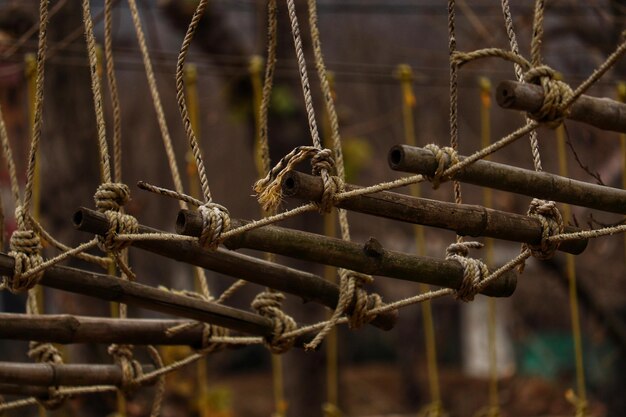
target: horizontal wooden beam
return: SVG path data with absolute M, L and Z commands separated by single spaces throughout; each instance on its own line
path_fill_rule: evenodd
M 121 386 L 123 381 L 122 369 L 117 365 L 87 364 L 65 364 L 61 365 L 46 363 L 30 363 L 0 362 L 0 383 L 7 384 L 24 384 L 34 386 L 77 386 L 110 385 Z M 155 369 L 153 365 L 142 365 L 144 373 L 152 372 Z
M 568 119 L 585 123 L 601 129 L 626 133 L 626 104 L 607 98 L 599 98 L 582 95 L 571 105 Z M 500 83 L 496 91 L 496 100 L 500 107 L 507 109 L 519 110 L 531 113 L 538 111 L 542 106 L 544 98 L 543 88 L 538 85 L 507 80 Z
M 44 286 L 93 297 L 109 301 L 113 301 L 151 310 L 213 324 L 223 327 L 249 334 L 268 337 L 272 335 L 274 326 L 271 320 L 256 314 L 215 303 L 177 294 L 145 285 L 120 279 L 116 277 L 62 266 L 53 266 L 46 270 L 38 283 Z M 0 253 L 0 273 L 4 275 L 12 275 L 14 270 L 14 258 Z M 296 340 L 296 346 L 301 346 L 307 341 L 303 338 Z
M 0 395 L 24 396 L 29 397 L 34 397 L 40 399 L 48 399 L 50 393 L 48 387 L 27 385 L 19 384 L 0 384 Z
M 203 249 L 196 242 L 139 240 L 133 242 L 133 246 L 176 260 L 211 270 L 301 297 L 307 301 L 314 301 L 333 309 L 336 307 L 339 297 L 339 289 L 337 285 L 329 282 L 318 276 L 274 263 L 222 249 L 214 251 Z M 98 212 L 84 207 L 75 212 L 73 220 L 75 227 L 79 230 L 97 234 L 105 234 L 109 228 L 107 217 Z M 370 323 L 379 328 L 386 330 L 393 328 L 397 320 L 397 311 L 392 311 L 379 315 Z M 140 233 L 157 233 L 161 231 L 144 226 L 139 226 Z
M 477 205 L 459 204 L 409 196 L 385 191 L 337 201 L 337 207 L 353 211 L 406 222 L 451 230 L 463 236 L 482 236 L 536 245 L 540 243 L 542 234 L 541 222 L 536 218 L 492 209 Z M 320 202 L 323 194 L 323 185 L 320 177 L 294 171 L 290 171 L 283 176 L 282 191 L 284 196 L 310 201 Z M 585 250 L 588 240 L 563 241 L 558 250 L 574 254 L 580 254 Z M 362 187 L 345 184 L 345 191 L 351 191 Z M 566 233 L 576 232 L 581 229 L 566 226 Z
M 190 321 L 188 320 L 141 319 L 123 319 L 79 316 L 69 315 L 33 315 L 10 313 L 0 313 L 0 339 L 34 341 L 61 344 L 88 343 L 108 344 L 159 345 L 186 345 L 196 348 L 202 347 L 203 338 L 201 325 L 180 331 L 170 336 L 166 334 L 167 329 Z
M 528 196 L 580 206 L 613 213 L 626 214 L 626 190 L 592 184 L 544 172 L 538 172 L 484 160 L 479 160 L 458 171 L 453 175 L 453 179 L 463 182 Z M 389 165 L 393 170 L 421 174 L 428 176 L 434 175 L 438 165 L 435 156 L 428 150 L 422 148 L 403 145 L 397 145 L 391 148 L 388 157 Z M 459 157 L 460 161 L 464 159 L 463 155 Z
M 288 229 L 275 226 L 265 226 L 225 239 L 224 245 L 231 250 L 245 248 L 274 253 L 312 262 L 340 267 L 368 274 L 383 276 L 455 289 L 459 288 L 463 280 L 463 267 L 456 261 L 425 257 L 420 257 L 384 249 L 380 243 L 372 238 L 364 245 L 306 232 Z M 182 234 L 193 236 L 199 236 L 202 230 L 202 219 L 198 213 L 190 210 L 180 210 L 177 220 L 177 231 Z M 500 297 L 510 296 L 514 291 L 516 284 L 516 274 L 510 271 L 484 289 L 483 294 Z M 231 219 L 232 228 L 246 224 L 242 221 Z

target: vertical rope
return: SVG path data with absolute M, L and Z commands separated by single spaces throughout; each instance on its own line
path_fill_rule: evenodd
M 139 45 L 152 99 L 167 157 L 169 166 L 175 189 L 178 193 L 183 193 L 183 187 L 171 139 L 164 112 L 151 61 L 136 2 L 135 0 L 128 0 L 129 7 Z M 180 207 L 184 209 L 188 207 L 184 201 L 179 200 Z M 182 78 L 182 66 L 180 75 Z
M 437 351 L 431 301 L 426 299 L 421 305 L 424 330 L 428 377 L 431 402 L 422 412 L 432 417 L 438 417 L 444 414 L 441 400 L 437 359 Z M 411 67 L 407 65 L 399 65 L 397 73 L 400 83 L 402 95 L 403 127 L 406 145 L 417 146 L 414 117 L 414 110 L 416 106 L 416 100 L 413 89 L 413 73 Z M 414 225 L 414 232 L 417 254 L 421 256 L 426 256 L 426 243 L 424 226 Z M 411 184 L 409 188 L 410 194 L 415 197 L 421 197 L 421 188 L 419 184 Z M 426 292 L 430 291 L 430 285 L 420 284 L 420 292 Z
M 514 29 L 513 21 L 510 9 L 509 0 L 501 0 L 502 9 L 507 35 L 508 36 L 511 52 L 519 56 L 519 47 Z M 535 170 L 540 171 L 542 170 L 541 160 L 538 151 L 538 139 L 536 130 L 532 130 L 529 134 L 529 137 Z M 535 21 L 539 20 L 539 36 L 533 36 L 533 42 L 536 44 L 535 51 L 540 52 L 540 43 L 543 32 L 542 24 L 542 16 L 538 16 L 535 12 Z M 522 67 L 516 63 L 514 65 L 514 69 L 516 76 L 518 82 L 524 82 L 524 75 Z M 530 123 L 530 119 L 526 116 L 526 124 Z M 539 10 L 536 6 L 535 11 Z
M 458 150 L 458 66 L 452 57 L 456 51 L 456 28 L 455 30 L 456 7 L 455 0 L 448 0 L 448 26 L 450 65 L 449 69 L 450 83 L 450 106 L 449 110 L 450 138 L 450 145 L 454 150 Z M 460 204 L 462 201 L 461 186 L 459 181 L 453 181 L 454 197 L 456 203 Z M 457 242 L 461 242 L 463 238 L 457 234 Z
M 118 183 L 122 183 L 122 160 L 121 137 L 121 114 L 117 84 L 115 73 L 113 51 L 112 46 L 112 16 L 113 0 L 105 0 L 104 7 L 104 48 L 105 62 L 107 81 L 113 114 L 113 162 L 114 182 Z
M 93 23 L 91 15 L 89 0 L 82 0 L 84 29 L 91 75 L 91 82 L 97 126 L 97 132 L 103 183 L 109 183 L 112 181 L 107 142 L 106 135 L 106 130 L 102 99 L 101 91 L 100 78 L 98 72 L 98 65 L 97 48 L 94 33 Z
M 572 323 L 572 334 L 574 346 L 577 388 L 576 394 L 570 393 L 569 398 L 574 404 L 576 411 L 576 417 L 583 417 L 587 415 L 587 402 L 583 356 L 582 338 L 578 302 L 576 280 L 577 282 L 575 260 L 574 255 L 566 254 L 566 272 L 569 283 L 569 297 L 570 311 Z M 559 171 L 559 175 L 564 176 L 568 176 L 567 155 L 565 141 L 565 129 L 561 124 L 556 131 L 558 149 Z M 563 218 L 567 219 L 571 218 L 571 207 L 567 204 L 563 204 Z
M 177 61 L 176 72 L 176 86 L 179 109 L 186 133 L 195 161 L 204 198 L 208 202 L 212 201 L 209 185 L 200 147 L 191 123 L 185 98 L 184 83 L 184 67 L 187 54 L 197 27 L 203 15 L 209 0 L 200 0 L 189 25 L 183 41 Z

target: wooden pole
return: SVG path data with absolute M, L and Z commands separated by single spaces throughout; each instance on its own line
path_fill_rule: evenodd
M 626 104 L 607 98 L 598 98 L 582 95 L 571 105 L 568 119 L 585 123 L 601 129 L 626 133 Z M 497 86 L 496 97 L 497 103 L 501 108 L 525 111 L 531 113 L 538 111 L 542 105 L 544 98 L 543 90 L 541 86 L 513 81 L 503 81 Z
M 173 259 L 259 284 L 281 291 L 302 297 L 306 301 L 314 301 L 331 308 L 335 308 L 339 298 L 339 291 L 338 287 L 313 274 L 300 271 L 256 258 L 221 249 L 214 251 L 202 249 L 196 242 L 176 241 L 157 241 L 139 240 L 132 243 L 137 247 Z M 74 215 L 73 219 L 75 227 L 79 230 L 97 234 L 105 234 L 109 227 L 107 218 L 99 212 L 85 208 L 80 208 Z M 378 316 L 371 324 L 384 330 L 390 330 L 395 324 L 397 317 L 397 312 L 388 312 Z M 144 226 L 139 227 L 141 233 L 157 233 L 161 231 Z
M 415 282 L 421 282 L 454 289 L 460 288 L 463 278 L 463 268 L 459 262 L 434 258 L 414 256 L 408 254 L 386 250 L 376 239 L 372 238 L 364 245 L 310 233 L 273 226 L 263 226 L 226 239 L 223 244 L 231 250 L 245 248 L 269 252 L 317 263 L 336 266 L 372 275 L 385 276 Z M 188 210 L 180 210 L 177 220 L 177 233 L 192 236 L 199 236 L 202 230 L 202 219 L 198 213 Z M 510 271 L 487 286 L 482 293 L 491 296 L 510 296 L 514 291 L 516 284 L 516 274 Z M 242 226 L 244 222 L 231 219 L 232 227 Z
M 60 365 L 47 363 L 41 364 L 6 362 L 0 362 L 0 383 L 11 384 L 23 384 L 37 386 L 81 386 L 110 385 L 121 386 L 123 382 L 123 375 L 120 366 L 116 365 L 86 364 L 66 364 Z M 150 365 L 142 365 L 143 372 L 147 373 L 154 370 L 154 366 Z
M 539 245 L 541 239 L 542 229 L 540 221 L 532 217 L 500 211 L 477 205 L 459 204 L 408 196 L 402 194 L 385 191 L 338 201 L 337 207 L 395 220 L 452 230 L 461 235 L 481 236 Z M 285 174 L 282 185 L 282 191 L 284 196 L 311 201 L 320 201 L 323 193 L 322 178 L 294 171 Z M 579 255 L 587 246 L 588 240 L 563 241 L 558 250 Z M 360 188 L 346 183 L 345 190 L 350 191 Z M 580 231 L 579 229 L 567 226 L 566 232 Z
M 167 329 L 190 321 L 185 320 L 143 319 L 124 319 L 62 315 L 41 315 L 37 316 L 9 313 L 0 313 L 0 339 L 29 340 L 47 343 L 66 344 L 82 343 L 150 345 L 186 345 L 196 349 L 202 347 L 203 338 L 202 334 L 203 330 L 201 326 L 186 329 L 171 335 L 166 334 Z
M 114 301 L 152 310 L 213 324 L 242 332 L 260 336 L 271 336 L 273 332 L 273 322 L 269 319 L 252 313 L 218 304 L 174 293 L 110 276 L 72 268 L 57 266 L 53 266 L 45 270 L 39 284 L 49 287 L 98 298 L 109 301 Z M 14 258 L 0 253 L 0 273 L 4 275 L 12 275 L 14 270 Z M 300 346 L 307 341 L 299 339 L 296 344 Z
M 17 396 L 34 397 L 40 399 L 49 399 L 49 391 L 48 387 L 36 386 L 17 384 L 0 384 L 0 395 L 10 395 Z
M 484 160 L 479 160 L 452 175 L 454 179 L 467 183 L 539 198 L 615 213 L 626 214 L 626 190 L 592 184 L 544 172 L 538 172 Z M 388 157 L 389 166 L 394 170 L 432 176 L 437 168 L 437 162 L 435 156 L 428 150 L 421 148 L 402 145 L 397 145 L 391 148 Z M 459 155 L 460 161 L 465 158 Z

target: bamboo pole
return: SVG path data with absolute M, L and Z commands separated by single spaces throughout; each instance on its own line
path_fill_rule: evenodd
M 619 135 L 621 144 L 621 149 L 623 161 L 622 187 L 626 190 L 626 133 L 622 133 Z M 617 92 L 618 100 L 622 103 L 626 103 L 626 82 L 619 82 L 617 88 Z M 625 254 L 626 252 L 626 234 L 624 234 L 624 242 Z M 626 260 L 626 255 L 624 259 Z
M 201 248 L 196 242 L 159 240 L 155 241 L 143 240 L 133 241 L 134 246 L 172 259 L 201 267 L 281 291 L 302 297 L 304 301 L 313 301 L 334 309 L 339 299 L 339 291 L 338 287 L 315 275 L 223 249 L 212 251 Z M 82 207 L 75 213 L 73 219 L 75 227 L 79 230 L 97 234 L 104 234 L 109 228 L 108 220 L 102 213 Z M 371 324 L 384 330 L 389 330 L 393 328 L 397 319 L 397 310 L 381 314 L 374 319 Z M 161 231 L 144 226 L 139 226 L 140 233 L 157 233 Z M 196 217 L 200 216 L 195 212 Z
M 223 244 L 231 250 L 243 248 L 265 251 L 312 262 L 339 267 L 372 275 L 378 275 L 410 281 L 419 282 L 455 289 L 459 288 L 463 280 L 463 268 L 459 262 L 434 258 L 414 256 L 404 253 L 386 250 L 376 239 L 372 238 L 364 245 L 310 233 L 273 226 L 263 226 L 226 239 Z M 177 232 L 188 236 L 199 236 L 202 230 L 202 219 L 198 213 L 187 210 L 180 210 L 177 220 Z M 516 283 L 516 274 L 510 271 L 484 289 L 482 294 L 493 296 L 510 296 L 514 291 Z M 242 226 L 244 222 L 231 219 L 232 227 Z
M 49 398 L 49 388 L 47 387 L 18 384 L 0 384 L 0 395 L 9 395 L 18 396 L 33 397 L 44 400 Z
M 9 384 L 23 384 L 35 386 L 81 386 L 110 385 L 121 386 L 123 382 L 123 374 L 120 366 L 116 365 L 86 364 L 64 364 L 60 365 L 47 363 L 41 364 L 6 362 L 0 362 L 0 383 Z M 154 370 L 154 365 L 142 365 L 143 372 L 147 373 Z
M 242 332 L 265 337 L 272 335 L 274 327 L 270 319 L 245 311 L 147 286 L 106 275 L 72 268 L 57 266 L 53 266 L 45 270 L 44 275 L 38 283 L 45 286 L 110 301 L 115 301 L 139 307 L 213 324 Z M 0 274 L 7 275 L 13 274 L 15 262 L 12 257 L 0 253 Z M 300 346 L 307 341 L 298 339 L 296 345 Z
M 544 172 L 538 172 L 484 160 L 479 160 L 455 173 L 452 177 L 456 180 L 472 184 L 534 197 L 548 199 L 559 202 L 615 213 L 626 214 L 626 190 L 592 184 Z M 438 164 L 434 155 L 428 150 L 421 148 L 402 145 L 397 145 L 391 148 L 388 158 L 389 164 L 393 170 L 420 174 L 430 176 L 434 175 Z M 465 158 L 459 155 L 460 161 Z
M 571 106 L 567 118 L 573 120 L 585 123 L 601 129 L 626 133 L 626 104 L 607 98 L 598 98 L 582 95 Z M 512 81 L 503 81 L 497 86 L 496 99 L 499 106 L 506 109 L 520 110 L 532 113 L 537 111 L 541 108 L 544 98 L 543 88 L 537 85 Z
M 110 344 L 157 345 L 185 345 L 194 348 L 201 348 L 203 343 L 203 330 L 201 326 L 194 327 L 182 330 L 171 335 L 165 334 L 168 329 L 190 321 L 187 320 L 141 319 L 125 319 L 62 315 L 44 315 L 36 316 L 13 313 L 0 313 L 0 339 L 23 340 L 30 340 L 47 343 L 66 344 L 87 343 Z
M 459 204 L 403 195 L 398 193 L 384 191 L 338 201 L 337 207 L 358 212 L 406 222 L 452 230 L 461 235 L 481 236 L 532 244 L 540 243 L 542 232 L 541 222 L 533 217 L 500 211 L 477 205 Z M 320 201 L 323 193 L 322 178 L 290 170 L 283 178 L 282 191 L 284 196 L 311 201 Z M 559 250 L 570 253 L 581 254 L 587 246 L 588 240 L 573 240 L 561 243 Z M 345 190 L 350 191 L 360 188 L 346 183 Z M 567 226 L 566 232 L 575 232 L 581 229 Z

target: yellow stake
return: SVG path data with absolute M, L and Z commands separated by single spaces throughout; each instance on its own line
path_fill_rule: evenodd
M 338 417 L 342 415 L 338 405 L 339 397 L 339 393 L 338 344 L 338 337 L 337 328 L 333 327 L 326 337 L 326 402 L 323 406 L 323 412 L 325 417 Z M 324 235 L 331 237 L 337 237 L 337 217 L 336 210 L 333 210 L 324 216 Z M 322 126 L 323 132 L 324 147 L 332 150 L 332 135 L 329 116 L 327 112 L 324 112 L 323 122 Z M 324 267 L 324 278 L 333 283 L 337 282 L 337 269 L 328 265 Z M 334 76 L 330 71 L 327 74 L 330 90 L 334 100 L 335 93 Z M 326 315 L 327 320 L 332 316 L 332 312 L 328 311 Z
M 623 183 L 622 185 L 623 189 L 626 189 L 626 133 L 620 133 L 620 137 L 622 154 L 624 159 L 623 168 Z M 626 82 L 620 82 L 617 87 L 617 92 L 618 100 L 622 102 L 626 102 Z M 624 238 L 625 254 L 626 254 L 626 234 L 624 234 Z M 626 261 L 626 255 L 625 259 Z
M 431 302 L 428 300 L 421 303 L 424 327 L 428 374 L 430 389 L 431 403 L 421 412 L 425 415 L 436 417 L 443 415 L 440 393 L 435 334 Z M 406 145 L 417 146 L 414 119 L 414 110 L 416 106 L 416 99 L 413 90 L 413 73 L 410 65 L 402 64 L 397 67 L 397 75 L 400 81 L 402 96 L 403 123 Z M 417 254 L 421 256 L 426 255 L 426 246 L 424 228 L 420 225 L 415 225 L 414 230 Z M 419 184 L 411 184 L 409 188 L 410 194 L 415 197 L 420 197 L 421 191 Z M 426 292 L 431 288 L 426 284 L 420 284 L 420 291 Z
M 498 388 L 497 358 L 496 341 L 496 302 L 494 298 L 488 298 L 488 337 L 489 359 L 490 374 L 489 395 L 489 405 L 486 410 L 481 411 L 488 417 L 500 416 L 500 410 Z M 479 79 L 481 106 L 481 147 L 485 148 L 491 144 L 491 123 L 490 119 L 491 101 L 491 84 L 488 78 L 482 77 Z M 485 237 L 486 264 L 490 269 L 494 264 L 494 254 L 493 239 Z M 493 207 L 493 194 L 491 189 L 487 187 L 483 187 L 483 202 L 485 207 Z
M 574 255 L 566 254 L 566 272 L 569 283 L 569 294 L 573 341 L 574 343 L 577 386 L 577 393 L 575 394 L 570 390 L 566 395 L 568 399 L 576 406 L 576 417 L 582 417 L 587 415 L 587 402 L 583 361 L 583 351 L 576 283 L 576 271 Z M 565 130 L 562 124 L 556 130 L 557 143 L 558 147 L 559 173 L 562 176 L 568 176 L 567 157 L 565 139 Z M 564 222 L 571 218 L 571 209 L 569 205 L 563 204 L 563 216 Z
M 261 77 L 261 73 L 263 68 L 263 59 L 257 55 L 250 58 L 249 68 L 250 78 L 252 86 L 253 96 L 253 112 L 255 124 L 254 158 L 258 176 L 261 178 L 266 175 L 264 164 L 262 160 L 260 149 L 260 110 L 262 99 L 262 93 L 263 85 Z M 282 357 L 273 353 L 271 356 L 273 380 L 273 386 L 275 405 L 275 412 L 271 415 L 274 417 L 285 417 L 287 409 L 287 403 L 284 397 L 284 391 L 283 370 Z M 275 257 L 270 253 L 265 253 L 266 260 L 273 262 Z M 262 211 L 261 215 L 265 216 L 271 213 L 266 213 Z

